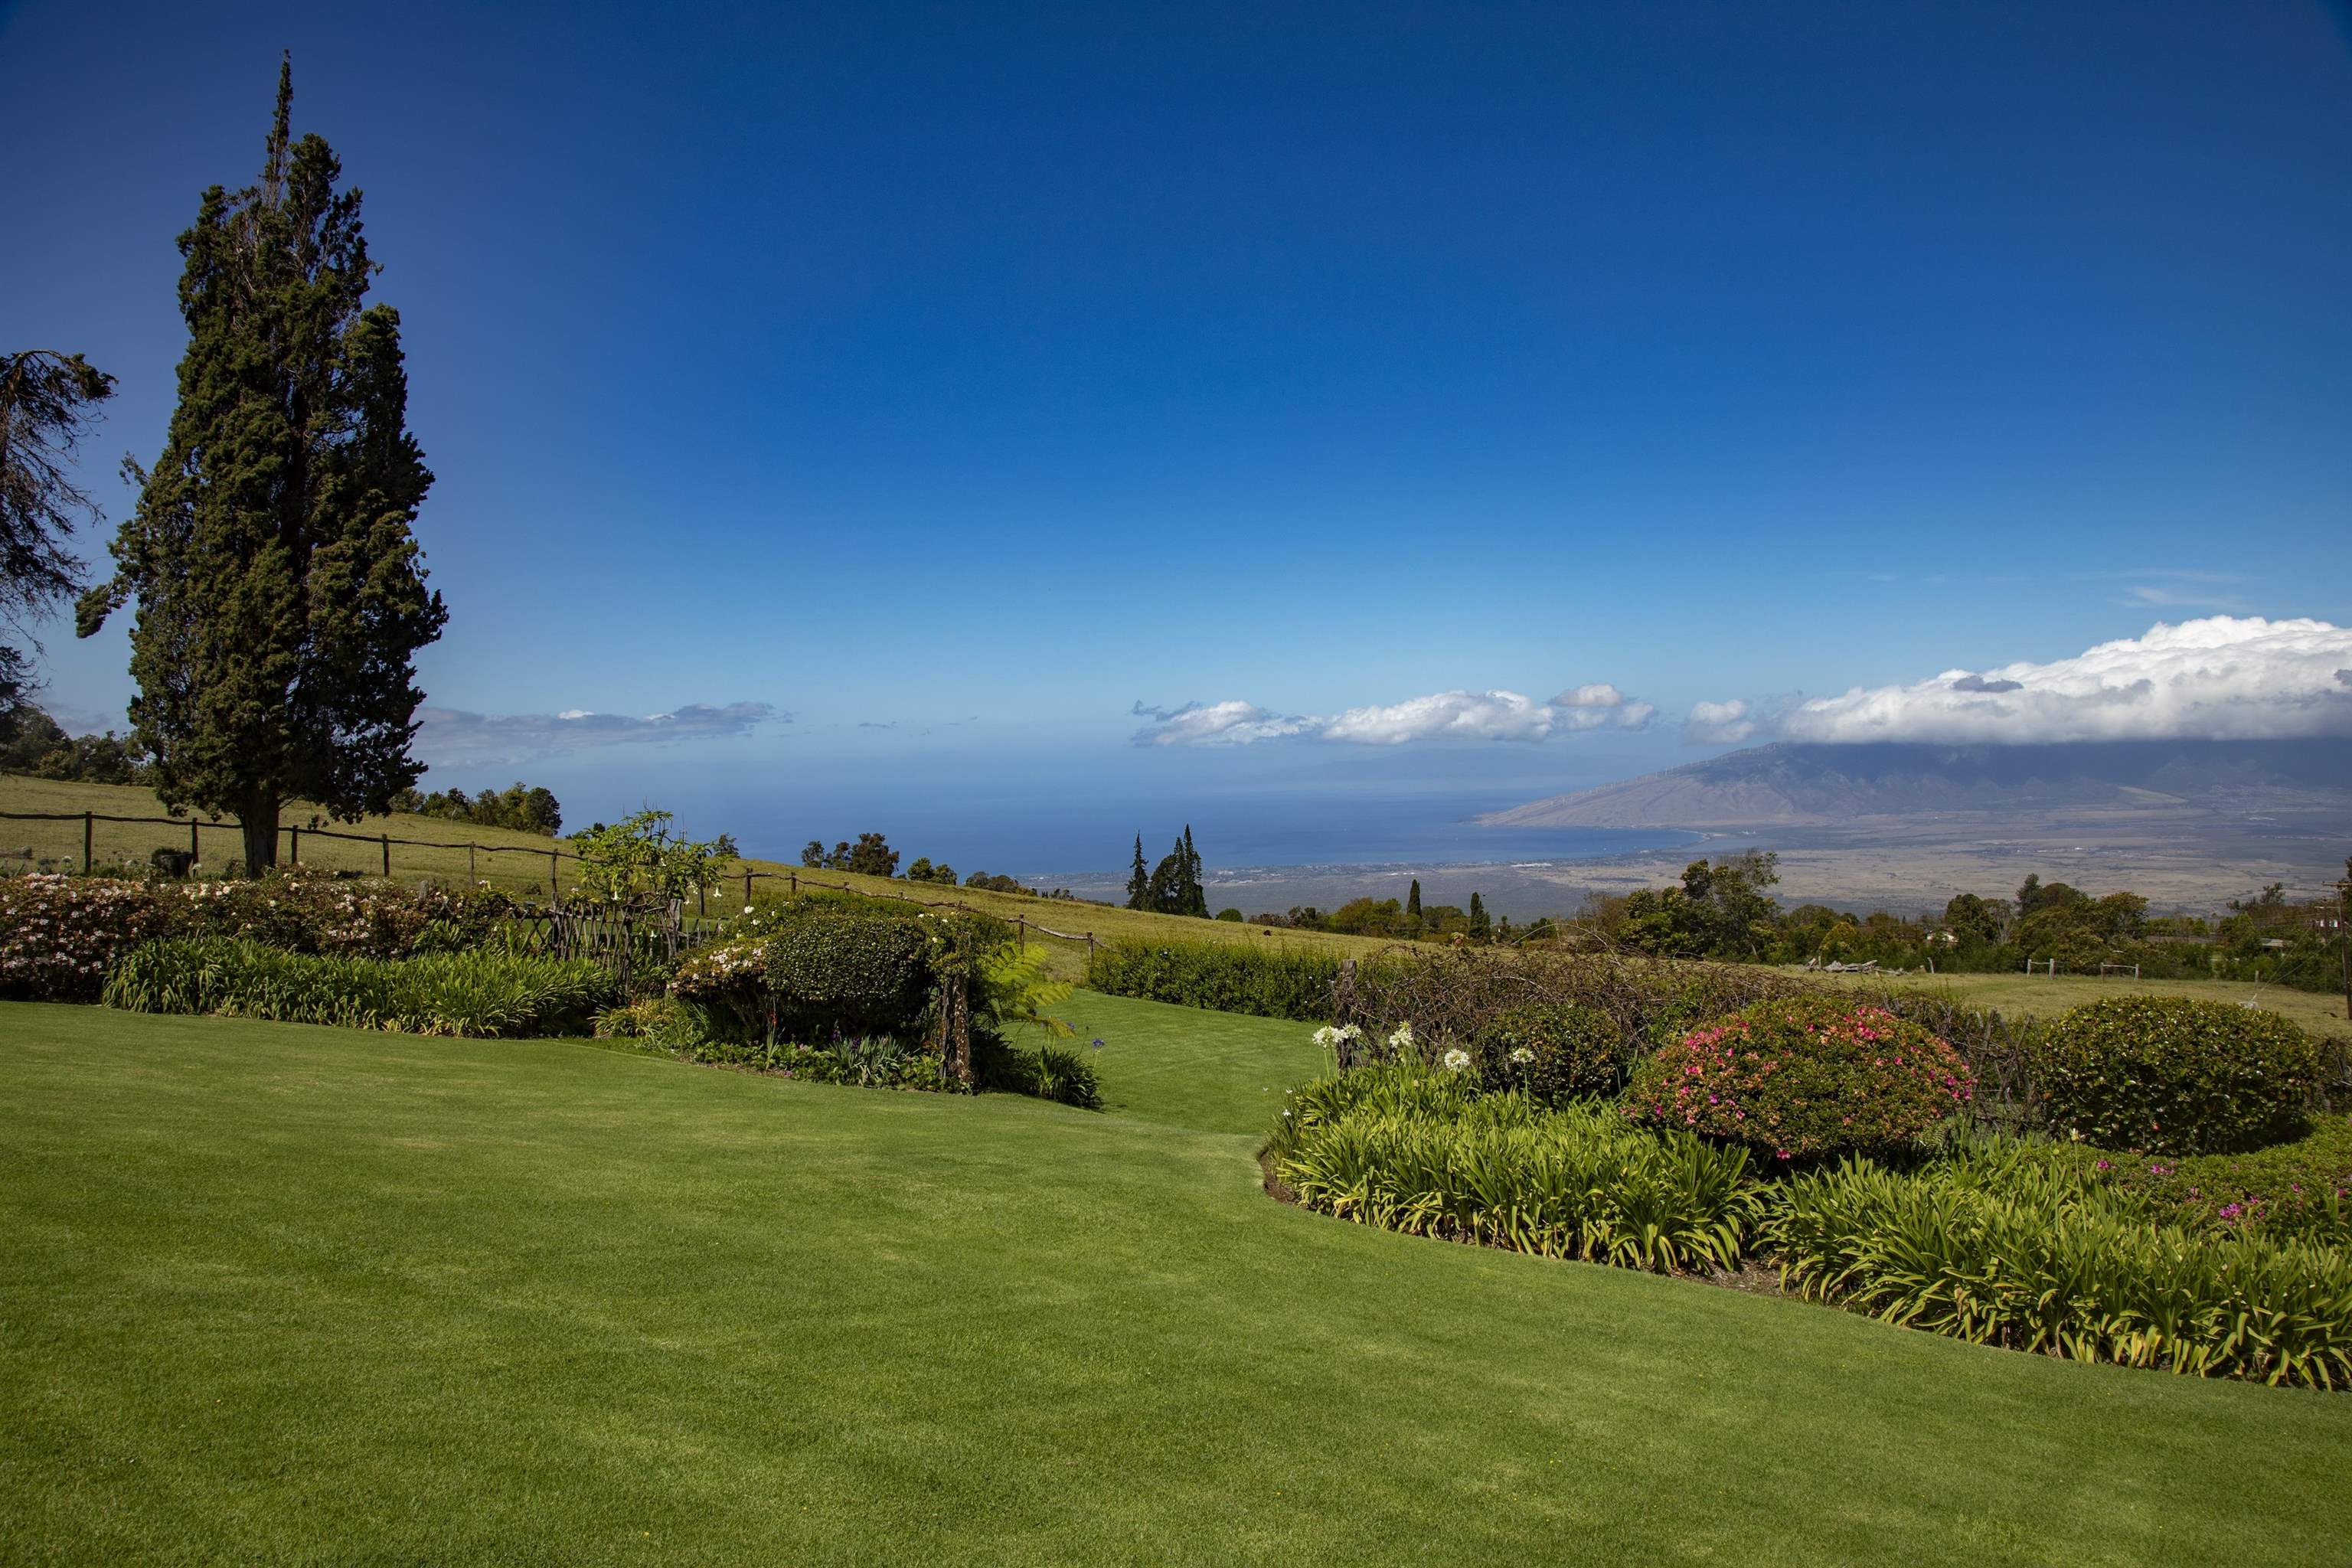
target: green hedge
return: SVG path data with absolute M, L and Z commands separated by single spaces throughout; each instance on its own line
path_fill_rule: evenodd
M 595 963 L 488 951 L 395 960 L 295 953 L 241 939 L 205 937 L 163 940 L 141 946 L 115 963 L 101 995 L 107 1005 L 142 1012 L 210 1014 L 440 1036 L 507 1037 L 585 1033 L 614 992 L 611 978 Z
M 1552 1106 L 1578 1099 L 1614 1097 L 1625 1083 L 1631 1060 L 1625 1036 L 1612 1017 L 1595 1007 L 1571 1004 L 1526 1005 L 1500 1014 L 1484 1023 L 1473 1041 L 1473 1054 L 1482 1084 L 1490 1089 L 1520 1089 L 1539 1104 Z
M 1324 1021 L 1331 1017 L 1341 960 L 1336 953 L 1265 940 L 1257 942 L 1200 941 L 1160 942 L 1125 939 L 1100 944 L 1087 958 L 1085 985 L 1104 993 L 1222 1011 L 1305 1021 Z
M 2293 1023 L 2276 1015 L 2221 1003 L 2171 996 L 2133 995 L 2097 1000 L 2071 1010 L 2038 1037 L 2029 1051 L 2030 1079 L 2053 1132 L 2109 1149 L 2179 1154 L 2241 1152 L 2299 1136 L 2319 1091 L 2320 1048 Z

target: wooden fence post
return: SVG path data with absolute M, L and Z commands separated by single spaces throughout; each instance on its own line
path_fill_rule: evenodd
M 753 891 L 753 873 L 747 869 L 743 874 L 743 902 L 747 910 L 751 903 Z
M 791 896 L 797 897 L 797 871 L 788 871 L 788 891 Z
M 83 856 L 84 864 L 83 868 L 86 874 L 91 871 L 94 866 L 94 813 L 84 812 L 85 825 Z
M 467 845 L 468 856 L 468 879 L 469 886 L 478 882 L 476 858 L 476 847 L 470 840 Z
M 550 858 L 551 888 L 551 904 L 560 903 L 560 869 L 557 850 L 551 849 L 549 851 Z
M 1025 915 L 1016 916 L 1016 942 L 1018 951 L 1025 952 Z
M 197 823 L 192 815 L 189 826 L 190 835 L 190 861 L 192 868 L 200 858 Z
M 391 876 L 391 843 L 388 834 L 381 836 L 382 865 L 382 875 L 388 879 Z
M 299 866 L 299 841 L 300 828 L 297 826 L 289 826 L 289 865 Z

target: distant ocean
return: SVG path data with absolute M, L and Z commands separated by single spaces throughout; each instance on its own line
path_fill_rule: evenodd
M 1579 828 L 1488 828 L 1471 825 L 1473 816 L 1525 803 L 1526 793 L 1366 793 L 1324 790 L 1212 795 L 1185 801 L 1038 800 L 1034 796 L 960 797 L 950 789 L 915 797 L 862 802 L 835 837 L 867 824 L 885 831 L 908 864 L 918 855 L 946 861 L 963 873 L 982 868 L 1047 885 L 1125 875 L 1138 831 L 1148 859 L 1156 863 L 1188 823 L 1209 870 L 1252 868 L 1492 863 L 1597 859 L 1697 842 L 1696 835 L 1676 831 Z M 792 858 L 808 834 L 738 807 L 739 838 L 749 851 Z

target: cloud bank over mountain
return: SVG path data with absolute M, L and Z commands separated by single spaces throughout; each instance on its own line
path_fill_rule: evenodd
M 2019 662 L 1983 671 L 1950 670 L 1915 684 L 1865 689 L 1800 702 L 1779 717 L 1772 732 L 1784 740 L 1837 743 L 1887 742 L 2011 744 L 2149 740 L 2278 740 L 2352 735 L 2352 684 L 2341 679 L 2352 658 L 2352 631 L 2317 620 L 2221 616 L 2157 626 L 2142 637 L 2103 643 L 2074 658 L 2041 664 Z

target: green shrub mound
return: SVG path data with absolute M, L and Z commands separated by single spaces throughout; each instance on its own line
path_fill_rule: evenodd
M 599 1009 L 611 1000 L 612 981 L 595 963 L 488 951 L 393 960 L 289 952 L 241 938 L 171 938 L 143 945 L 120 960 L 107 978 L 102 999 L 109 1006 L 151 1013 L 207 1014 L 438 1036 L 518 1037 L 586 1033 Z
M 1785 1183 L 1766 1234 L 1787 1285 L 1803 1294 L 1901 1324 L 1979 1342 L 2077 1360 L 2323 1388 L 2352 1386 L 2352 1253 L 2306 1241 L 2220 1236 L 2150 1221 L 2143 1198 L 2107 1188 L 2019 1144 L 2002 1142 L 1963 1152 L 1907 1173 L 1856 1160 Z
M 1321 1021 L 1330 1017 L 1342 959 L 1330 952 L 1284 945 L 1269 940 L 1255 943 L 1212 941 L 1164 942 L 1123 939 L 1098 945 L 1089 955 L 1085 971 L 1086 986 L 1103 993 L 1213 1010 L 1305 1021 Z
M 783 1026 L 805 1037 L 833 1033 L 915 1035 L 930 999 L 933 979 L 925 929 L 914 921 L 855 914 L 812 913 L 788 923 L 767 942 L 763 973 Z
M 1473 1058 L 1482 1086 L 1490 1089 L 1519 1089 L 1538 1104 L 1551 1107 L 1577 1099 L 1614 1097 L 1623 1086 L 1629 1064 L 1626 1041 L 1615 1020 L 1598 1008 L 1578 1004 L 1522 1006 L 1496 1016 L 1483 1026 L 1473 1039 Z
M 1746 1145 L 1780 1161 L 1811 1160 L 1846 1152 L 1894 1151 L 1910 1144 L 1947 1118 L 1968 1109 L 1972 1092 L 1969 1070 L 1957 1051 L 1928 1030 L 1874 1005 L 1826 995 L 1763 1001 L 1688 1034 L 1642 1061 L 1627 1093 L 1626 1115 L 1638 1121 Z
M 2294 1024 L 2275 1015 L 2220 1003 L 2168 996 L 2134 995 L 2098 1000 L 2070 1010 L 2029 1047 L 2029 1078 L 2052 1132 L 2107 1149 L 2177 1154 L 2241 1152 L 2294 1138 L 2305 1129 L 2320 1079 L 2320 1050 Z
M 1715 1145 L 1686 1134 L 1634 1129 L 1612 1109 L 1576 1103 L 1547 1112 L 1518 1093 L 1479 1094 L 1470 1078 L 1405 1059 L 1318 1080 L 1288 1095 L 1268 1144 L 1278 1179 L 1309 1209 L 1386 1228 L 1531 1253 L 1666 1272 L 1737 1267 L 1761 1215 L 1763 1194 L 1743 1150 Z

